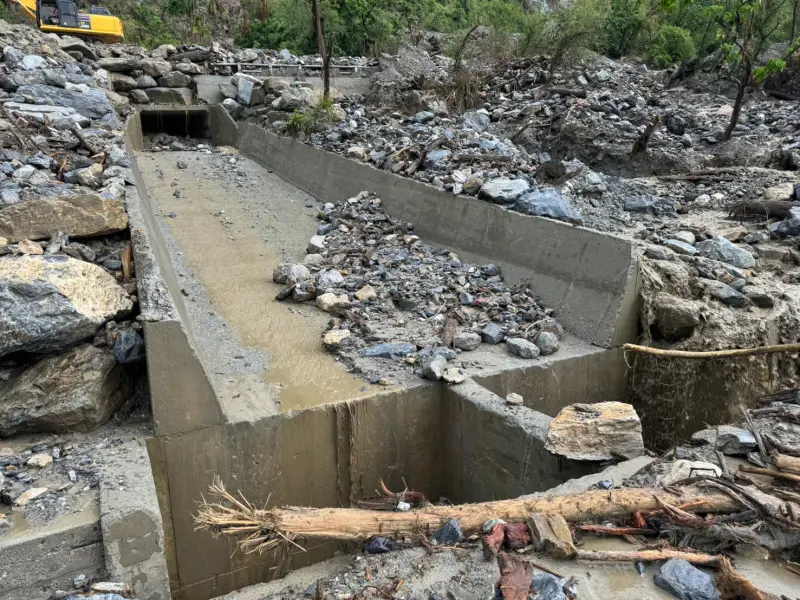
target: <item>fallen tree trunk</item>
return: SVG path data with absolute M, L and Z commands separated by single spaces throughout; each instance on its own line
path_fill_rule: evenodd
M 741 509 L 740 504 L 729 495 L 717 490 L 704 491 L 697 487 L 679 488 L 679 493 L 672 493 L 661 489 L 639 488 L 588 491 L 564 496 L 542 497 L 523 497 L 518 499 L 450 506 L 431 506 L 406 512 L 390 512 L 343 508 L 280 507 L 269 509 L 257 509 L 251 504 L 236 498 L 227 492 L 221 484 L 215 484 L 210 490 L 229 504 L 203 503 L 195 519 L 198 527 L 219 534 L 246 537 L 239 542 L 240 549 L 246 552 L 259 552 L 271 549 L 295 539 L 364 540 L 374 536 L 397 536 L 432 533 L 448 520 L 457 518 L 464 532 L 476 532 L 490 519 L 502 519 L 509 523 L 524 523 L 534 513 L 559 515 L 571 523 L 630 516 L 636 512 L 660 510 L 665 503 L 698 513 L 728 513 Z

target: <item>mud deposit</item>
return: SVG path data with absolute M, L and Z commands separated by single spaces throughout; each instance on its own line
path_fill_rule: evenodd
M 326 316 L 312 308 L 287 307 L 272 300 L 281 287 L 271 281 L 272 266 L 283 261 L 301 260 L 308 239 L 316 230 L 317 201 L 232 150 L 213 154 L 201 151 L 141 153 L 138 162 L 161 223 L 189 310 L 200 354 L 221 396 L 230 400 L 229 417 L 246 418 L 278 410 L 283 411 L 367 395 L 368 384 L 350 374 L 321 348 L 319 336 L 325 328 Z

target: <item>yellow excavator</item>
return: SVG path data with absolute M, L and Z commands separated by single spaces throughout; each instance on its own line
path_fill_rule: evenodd
M 90 5 L 89 13 L 79 12 L 77 0 L 7 0 L 13 5 L 17 5 L 29 17 L 35 21 L 39 29 L 44 32 L 71 35 L 91 39 L 97 39 L 107 43 L 115 43 L 120 42 L 125 38 L 121 19 L 111 15 L 108 9 L 99 6 L 94 3 Z

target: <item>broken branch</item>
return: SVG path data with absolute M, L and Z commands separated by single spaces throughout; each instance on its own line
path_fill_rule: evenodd
M 682 559 L 693 564 L 712 567 L 720 567 L 722 556 L 690 552 L 666 548 L 667 549 L 632 551 L 589 551 L 579 550 L 575 556 L 576 560 L 582 560 L 600 562 L 638 562 L 663 561 L 673 559 Z
M 624 350 L 637 352 L 660 356 L 676 358 L 699 359 L 726 358 L 730 357 L 745 356 L 785 352 L 795 352 L 800 351 L 800 343 L 796 343 L 773 345 L 742 349 L 736 349 L 713 351 L 692 351 L 670 350 L 656 348 L 627 343 L 623 347 Z

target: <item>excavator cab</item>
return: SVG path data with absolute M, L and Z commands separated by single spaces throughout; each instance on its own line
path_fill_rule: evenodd
M 89 13 L 79 11 L 78 0 L 6 0 L 21 7 L 24 13 L 35 21 L 41 31 L 71 35 L 100 40 L 109 43 L 119 43 L 125 38 L 122 23 L 119 18 L 112 16 L 108 10 L 99 6 L 92 2 Z

